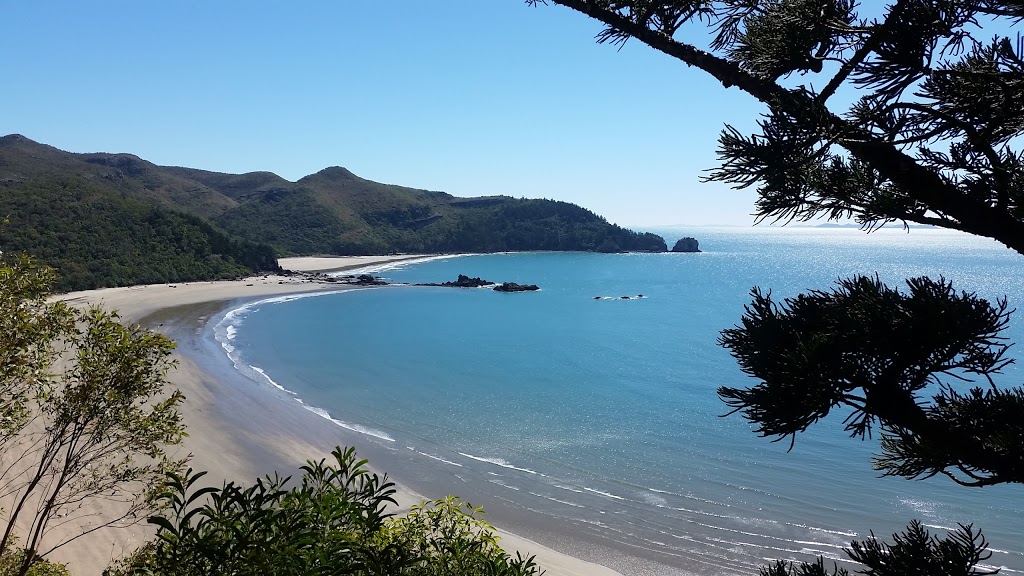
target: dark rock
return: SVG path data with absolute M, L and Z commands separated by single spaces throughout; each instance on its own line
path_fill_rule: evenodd
M 699 247 L 698 249 L 699 243 L 695 238 L 689 237 L 684 237 L 677 241 L 670 252 L 686 252 L 690 253 L 695 252 L 700 252 Z
M 418 286 L 457 287 L 462 288 L 476 288 L 486 286 L 491 286 L 495 285 L 495 282 L 485 280 L 479 277 L 472 278 L 462 274 L 460 274 L 456 281 L 447 281 L 443 283 L 424 283 L 414 284 Z
M 493 291 L 506 292 L 512 292 L 535 291 L 540 289 L 537 285 L 523 285 L 512 282 L 505 282 L 500 285 L 495 287 Z
M 630 300 L 632 298 L 629 296 L 621 296 L 620 299 L 626 300 Z
M 455 282 L 445 282 L 440 285 L 450 287 L 469 287 L 473 288 L 493 285 L 496 283 L 486 280 L 484 280 L 479 277 L 471 278 L 465 275 L 460 274 Z
M 350 281 L 350 283 L 363 286 L 374 285 L 386 285 L 387 282 L 368 274 L 362 274 L 357 276 L 354 281 Z

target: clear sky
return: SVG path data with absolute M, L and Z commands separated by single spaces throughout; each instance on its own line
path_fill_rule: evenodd
M 725 90 L 705 74 L 633 41 L 622 50 L 594 42 L 598 23 L 560 6 L 530 8 L 521 0 L 341 0 L 317 2 L 210 1 L 19 1 L 6 2 L 0 45 L 0 134 L 16 133 L 73 152 L 131 152 L 153 162 L 227 172 L 272 171 L 290 180 L 338 164 L 367 179 L 470 196 L 499 194 L 560 199 L 583 205 L 615 222 L 633 226 L 750 224 L 755 193 L 699 182 L 702 171 L 715 165 L 716 138 L 725 121 L 750 132 L 761 108 L 737 89 Z

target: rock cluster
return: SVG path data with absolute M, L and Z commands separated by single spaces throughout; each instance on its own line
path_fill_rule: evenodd
M 491 286 L 495 284 L 494 282 L 477 277 L 472 278 L 462 274 L 459 274 L 456 281 L 448 281 L 441 283 L 425 283 L 415 284 L 418 286 L 433 286 L 448 287 L 471 288 L 476 288 L 486 286 Z
M 442 283 L 424 283 L 414 284 L 418 286 L 453 287 L 464 288 L 475 288 L 491 286 L 495 286 L 493 290 L 501 292 L 514 292 L 535 291 L 540 289 L 535 285 L 518 284 L 513 282 L 506 282 L 496 286 L 496 283 L 479 277 L 469 277 L 460 273 L 456 281 L 449 281 Z
M 506 282 L 497 286 L 492 290 L 502 292 L 514 292 L 535 291 L 540 289 L 537 285 L 523 285 L 512 282 Z

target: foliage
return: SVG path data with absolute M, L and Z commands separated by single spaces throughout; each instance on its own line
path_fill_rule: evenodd
M 760 219 L 855 218 L 867 228 L 894 221 L 932 224 L 994 238 L 1017 250 L 1024 250 L 1024 159 L 1014 140 L 1024 129 L 1024 43 L 986 32 L 986 23 L 996 28 L 1024 19 L 1024 5 L 1012 0 L 897 0 L 886 6 L 839 0 L 677 0 L 653 3 L 646 0 L 551 0 L 602 21 L 608 26 L 598 37 L 601 42 L 623 43 L 633 38 L 705 72 L 729 87 L 734 86 L 765 104 L 768 111 L 759 123 L 760 133 L 749 137 L 728 126 L 720 136 L 720 164 L 711 177 L 740 187 L 758 185 Z
M 0 246 L 9 251 L 26 251 L 58 270 L 60 277 L 58 288 L 64 290 L 235 277 L 278 268 L 272 248 L 229 237 L 198 217 L 171 211 L 113 193 L 102 185 L 79 178 L 40 178 L 12 187 L 0 187 L 0 214 L 10 215 Z
M 893 534 L 893 544 L 882 542 L 873 536 L 866 540 L 853 542 L 850 547 L 843 549 L 852 560 L 863 565 L 862 574 L 874 576 L 938 575 L 947 576 L 972 576 L 997 573 L 978 569 L 977 565 L 991 556 L 983 536 L 970 525 L 960 525 L 958 529 L 944 538 L 933 536 L 920 522 L 914 520 L 903 533 Z M 823 559 L 819 558 L 816 562 L 795 564 L 790 562 L 778 561 L 760 571 L 761 576 L 849 576 L 848 570 L 834 564 L 831 570 L 826 567 Z
M 506 576 L 536 574 L 537 570 L 532 558 L 524 558 L 517 552 L 515 560 L 501 549 L 490 525 L 478 517 L 484 513 L 482 507 L 475 507 L 451 497 L 413 506 L 407 515 L 388 519 L 377 544 L 402 550 L 411 559 L 400 573 L 412 576 L 443 576 L 469 574 L 493 576 Z
M 332 451 L 333 462 L 308 462 L 298 485 L 288 487 L 290 478 L 267 477 L 246 488 L 230 482 L 219 488 L 195 488 L 203 473 L 170 474 L 167 490 L 160 495 L 166 511 L 149 519 L 159 527 L 156 541 L 128 560 L 108 570 L 107 575 L 135 575 L 188 576 L 214 573 L 225 575 L 334 575 L 453 576 L 467 574 L 522 576 L 537 574 L 532 559 L 510 558 L 499 549 L 489 526 L 472 516 L 478 511 L 449 498 L 432 506 L 417 506 L 404 518 L 392 518 L 384 506 L 395 503 L 393 483 L 365 469 L 366 460 L 358 460 L 352 447 Z
M 3 246 L 33 253 L 60 271 L 64 289 L 230 277 L 253 272 L 278 270 L 273 249 L 283 254 L 360 254 L 521 251 L 525 250 L 666 251 L 664 240 L 656 235 L 626 230 L 581 207 L 564 202 L 503 197 L 467 198 L 367 181 L 342 168 L 329 168 L 293 183 L 269 173 L 231 175 L 184 168 L 156 166 L 130 155 L 69 154 L 15 135 L 0 138 L 0 214 L 11 214 L 12 222 Z
M 379 254 L 393 252 L 431 253 L 442 252 L 483 252 L 549 250 L 600 251 L 666 251 L 664 239 L 649 233 L 637 233 L 609 223 L 592 212 L 568 203 L 549 200 L 518 199 L 498 197 L 484 202 L 456 200 L 444 196 L 412 198 L 408 204 L 396 200 L 398 207 L 384 210 L 373 204 L 344 205 L 346 210 L 355 209 L 354 213 L 336 212 L 322 209 L 329 201 L 321 197 L 341 192 L 334 182 L 319 181 L 320 191 L 302 190 L 282 196 L 275 195 L 251 200 L 215 220 L 227 230 L 240 236 L 271 244 L 288 253 Z M 353 182 L 345 180 L 347 186 L 373 185 L 365 181 Z
M 31 420 L 34 396 L 46 380 L 48 370 L 57 353 L 57 340 L 68 328 L 73 318 L 72 312 L 62 303 L 48 302 L 49 289 L 55 279 L 52 270 L 37 265 L 26 255 L 5 256 L 0 252 L 0 452 Z
M 1004 357 L 1009 345 L 999 336 L 1009 319 L 1006 300 L 993 304 L 971 293 L 956 293 L 948 281 L 917 278 L 907 281 L 909 292 L 905 294 L 882 284 L 877 278 L 859 277 L 841 281 L 832 292 L 815 291 L 777 302 L 757 288 L 739 327 L 724 330 L 720 341 L 737 359 L 744 372 L 762 381 L 751 388 L 720 387 L 719 394 L 728 405 L 754 423 L 760 435 L 793 439 L 839 406 L 851 409 L 845 420 L 849 434 L 863 439 L 880 422 L 882 454 L 876 458 L 876 467 L 887 474 L 913 478 L 943 474 L 964 485 L 977 486 L 1005 482 L 1024 482 L 1024 418 L 1024 390 L 974 387 L 962 394 L 952 385 L 969 376 L 990 379 L 1010 362 Z
M 551 0 L 605 23 L 598 41 L 619 44 L 635 39 L 754 97 L 767 108 L 753 136 L 727 125 L 719 140 L 720 164 L 707 179 L 744 187 L 757 186 L 757 220 L 855 219 L 866 231 L 891 222 L 930 224 L 988 237 L 1024 254 L 1024 154 L 1019 150 L 1024 129 L 1024 39 L 1004 36 L 1007 28 L 1024 20 L 1024 5 L 1016 0 L 893 0 L 887 4 L 832 0 Z M 733 412 L 741 412 L 763 436 L 791 439 L 839 408 L 845 408 L 847 432 L 862 439 L 876 427 L 881 430 L 881 451 L 874 463 L 886 474 L 914 478 L 944 475 L 967 487 L 1024 481 L 1024 389 L 997 386 L 993 378 L 1005 366 L 1007 302 L 992 302 L 955 290 L 946 280 L 911 279 L 906 294 L 860 276 L 840 281 L 832 292 L 816 291 L 779 301 L 757 288 L 740 325 L 722 332 L 721 342 L 758 383 L 747 388 L 723 387 L 718 392 Z M 864 564 L 865 574 L 969 574 L 984 554 L 984 540 L 968 526 L 941 540 L 930 539 L 916 522 L 890 546 L 855 542 L 847 555 Z M 823 561 L 815 565 L 776 564 L 764 574 L 827 574 Z
M 26 531 L 25 544 L 17 574 L 26 575 L 40 558 L 71 541 L 104 527 L 132 523 L 150 504 L 147 491 L 161 484 L 166 472 L 181 464 L 167 455 L 164 447 L 179 443 L 184 433 L 177 410 L 182 394 L 165 390 L 173 343 L 164 336 L 120 323 L 117 315 L 94 307 L 81 310 L 48 300 L 53 273 L 22 256 L 0 261 L 0 311 L 10 312 L 3 316 L 3 363 L 0 369 L 0 413 L 4 414 L 0 458 L 0 490 L 11 502 L 0 524 L 0 557 L 14 558 L 18 530 Z M 87 527 L 67 537 L 48 537 L 53 527 L 75 522 Z M 98 512 L 88 506 L 97 500 L 105 500 L 107 512 Z M 49 373 L 60 362 L 62 373 Z
M 27 551 L 22 549 L 11 546 L 0 555 L 0 576 L 18 576 L 26 558 Z M 32 563 L 25 575 L 26 576 L 71 576 L 70 571 L 62 564 L 39 559 Z

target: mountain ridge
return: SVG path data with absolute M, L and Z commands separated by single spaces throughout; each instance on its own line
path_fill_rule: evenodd
M 161 244 L 168 254 L 191 248 L 210 264 L 183 275 L 172 265 L 163 276 L 173 282 L 220 268 L 211 258 L 217 254 L 233 263 L 217 273 L 235 270 L 241 261 L 258 262 L 252 272 L 277 267 L 250 254 L 304 255 L 311 254 L 364 255 L 393 253 L 486 252 L 535 250 L 616 251 L 667 251 L 661 236 L 627 230 L 580 206 L 556 200 L 516 198 L 505 196 L 456 197 L 447 193 L 365 180 L 342 166 L 331 166 L 292 182 L 268 170 L 234 174 L 177 166 L 161 166 L 130 153 L 71 153 L 14 133 L 0 138 L 0 211 L 7 210 L 11 223 L 0 232 L 0 248 L 39 252 L 37 244 L 47 238 L 49 248 L 41 251 L 51 260 L 77 240 L 57 229 L 57 225 L 74 228 L 92 239 L 111 237 L 95 226 L 116 226 L 118 222 L 143 237 L 123 238 L 127 242 L 142 242 L 155 236 L 145 223 L 147 210 L 192 231 L 167 235 L 177 243 L 175 251 Z M 131 283 L 161 275 L 149 273 L 138 278 L 125 271 L 113 277 L 95 280 L 100 285 Z M 42 235 L 24 229 L 25 210 L 36 210 L 34 225 L 43 227 Z M 93 223 L 85 207 L 95 204 L 104 209 Z M 122 250 L 103 255 L 107 260 L 125 256 Z M 180 239 L 191 234 L 202 248 Z M 78 268 L 96 267 L 95 263 L 77 262 Z M 79 219 L 71 223 L 66 213 L 79 213 Z M 214 244 L 228 252 L 211 251 Z M 33 190 L 42 196 L 31 201 Z

